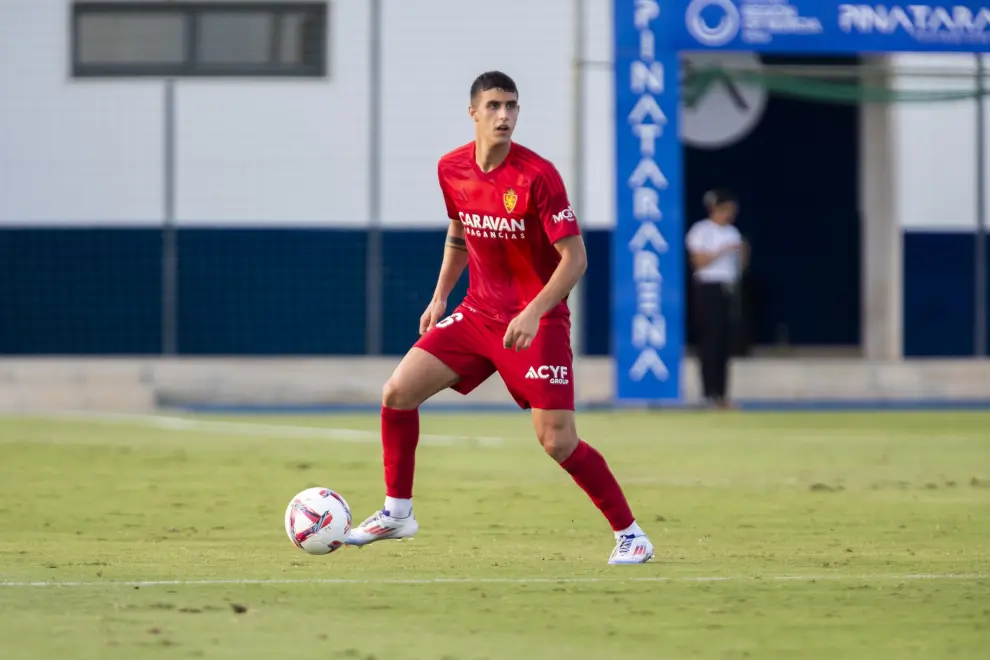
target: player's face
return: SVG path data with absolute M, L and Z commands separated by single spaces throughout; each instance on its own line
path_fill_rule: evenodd
M 480 138 L 496 143 L 509 141 L 514 131 L 519 111 L 517 94 L 496 89 L 491 89 L 478 94 L 468 111 L 476 124 L 476 135 Z

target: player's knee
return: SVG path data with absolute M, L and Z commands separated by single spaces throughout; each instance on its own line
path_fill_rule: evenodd
M 417 408 L 420 404 L 413 389 L 407 386 L 401 379 L 394 376 L 388 379 L 383 387 L 382 398 L 382 406 L 397 410 L 411 410 Z
M 562 462 L 568 458 L 577 446 L 579 441 L 573 423 L 564 417 L 547 419 L 541 423 L 537 431 L 539 440 L 547 454 L 558 462 Z

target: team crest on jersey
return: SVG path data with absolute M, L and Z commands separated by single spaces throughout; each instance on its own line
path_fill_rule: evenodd
M 514 190 L 510 188 L 504 193 L 503 198 L 504 207 L 508 213 L 512 213 L 516 205 L 518 200 L 518 196 Z

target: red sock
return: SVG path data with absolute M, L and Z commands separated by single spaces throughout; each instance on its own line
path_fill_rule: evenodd
M 415 466 L 415 453 L 419 438 L 419 419 L 418 410 L 398 410 L 382 406 L 381 421 L 383 457 L 386 491 L 386 496 L 401 499 L 411 499 L 412 495 Z
M 622 490 L 603 457 L 596 449 L 581 440 L 572 454 L 561 465 L 585 492 L 605 517 L 615 531 L 624 530 L 633 524 L 634 517 Z

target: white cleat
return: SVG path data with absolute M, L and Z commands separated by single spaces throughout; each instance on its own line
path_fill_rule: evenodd
M 617 543 L 610 556 L 608 564 L 613 565 L 643 564 L 651 560 L 654 555 L 654 547 L 646 535 L 625 535 L 617 538 Z
M 400 518 L 393 517 L 385 510 L 377 512 L 358 526 L 352 529 L 348 534 L 346 544 L 354 546 L 363 546 L 376 541 L 391 539 L 403 539 L 412 537 L 417 533 L 419 526 L 412 512 L 408 517 Z

